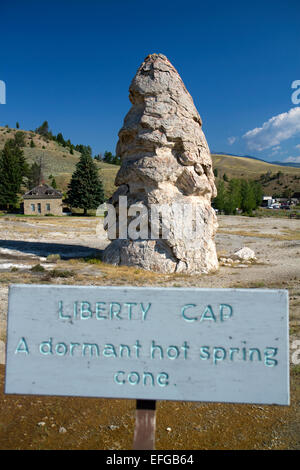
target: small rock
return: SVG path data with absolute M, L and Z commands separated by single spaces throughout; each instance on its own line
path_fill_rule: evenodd
M 107 427 L 111 430 L 114 430 L 119 429 L 119 426 L 114 425 L 110 425 Z
M 168 427 L 166 428 L 167 432 L 171 432 L 172 428 L 171 430 L 171 427 Z
M 255 252 L 251 249 L 247 247 L 244 247 L 234 253 L 233 257 L 245 261 L 251 260 L 255 260 L 256 259 Z
M 66 428 L 62 427 L 59 428 L 59 433 L 66 433 L 67 432 Z

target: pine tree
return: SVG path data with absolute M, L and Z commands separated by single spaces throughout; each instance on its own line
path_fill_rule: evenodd
M 6 143 L 0 155 L 0 205 L 15 205 L 18 201 L 18 195 L 20 192 L 24 177 L 27 176 L 28 171 L 28 167 L 22 151 L 18 145 L 17 146 L 14 140 L 10 139 Z
M 241 207 L 244 213 L 251 215 L 252 214 L 252 210 L 256 208 L 256 202 L 253 187 L 248 181 L 244 180 L 242 180 L 241 185 Z
M 66 145 L 66 143 L 63 137 L 63 134 L 62 133 L 58 133 L 56 137 L 56 140 L 57 142 L 65 147 Z
M 82 154 L 70 181 L 68 188 L 67 198 L 70 205 L 77 208 L 82 208 L 86 216 L 88 209 L 96 209 L 100 204 L 104 202 L 104 194 L 102 182 L 99 176 L 97 167 L 89 151 L 82 152 Z
M 50 175 L 49 176 L 50 183 L 52 188 L 57 189 L 57 184 L 54 176 L 52 174 Z
M 47 136 L 49 133 L 49 126 L 47 121 L 44 121 L 42 125 L 36 129 L 36 133 L 37 133 L 43 136 Z
M 30 167 L 28 172 L 28 176 L 27 187 L 29 190 L 41 184 L 42 180 L 43 180 L 42 167 L 42 160 L 40 159 L 39 163 L 35 162 Z
M 22 131 L 17 131 L 15 134 L 14 138 L 15 144 L 16 145 L 21 148 L 26 146 L 25 137 L 25 133 Z
M 224 181 L 220 180 L 220 181 L 217 185 L 217 195 L 213 202 L 214 207 L 220 211 L 224 210 L 225 200 L 225 188 Z
M 230 180 L 227 191 L 225 199 L 225 205 L 224 209 L 226 214 L 236 214 L 236 209 L 241 207 L 241 180 L 234 178 Z

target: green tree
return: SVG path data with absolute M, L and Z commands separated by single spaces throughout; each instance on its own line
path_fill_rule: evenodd
M 19 122 L 16 122 L 16 128 L 19 129 L 20 125 L 19 127 Z
M 252 184 L 245 180 L 242 180 L 241 185 L 241 209 L 242 209 L 244 213 L 251 215 L 253 210 L 256 208 L 256 201 L 254 192 Z
M 260 206 L 262 202 L 263 196 L 263 192 L 262 185 L 257 181 L 251 181 L 251 184 L 253 189 L 256 205 L 255 209 L 256 208 Z
M 37 146 L 35 144 L 32 138 L 30 142 L 30 147 L 33 148 Z
M 65 147 L 66 146 L 66 142 L 64 138 L 63 137 L 62 133 L 58 133 L 56 137 L 56 140 L 57 142 Z
M 107 151 L 106 152 L 105 150 L 104 155 L 103 161 L 107 163 L 112 163 L 113 157 L 112 153 Z
M 241 207 L 241 180 L 235 178 L 230 180 L 226 193 L 225 197 L 224 210 L 226 214 L 236 214 L 236 209 Z
M 14 140 L 11 139 L 6 142 L 2 152 L 0 152 L 0 204 L 8 206 L 9 205 L 15 206 L 18 201 L 18 195 L 21 191 L 21 187 L 24 182 L 24 179 L 28 172 L 28 167 L 22 151 L 18 145 L 16 145 Z
M 50 185 L 53 187 L 51 188 L 57 189 L 57 184 L 54 176 L 52 175 L 53 174 L 49 175 Z
M 44 121 L 42 125 L 36 129 L 36 133 L 37 133 L 43 136 L 47 137 L 49 135 L 50 129 L 49 131 L 49 126 L 48 121 Z
M 226 193 L 225 188 L 224 181 L 221 180 L 217 185 L 217 194 L 216 198 L 214 198 L 213 202 L 213 206 L 220 211 L 222 211 L 224 210 L 225 202 L 225 197 Z
M 82 208 L 84 211 L 84 215 L 87 215 L 87 211 L 90 209 L 96 209 L 100 204 L 104 202 L 104 196 L 103 185 L 98 173 L 98 169 L 88 149 L 82 153 L 82 154 L 68 186 L 67 198 L 70 205 L 77 208 Z
M 104 154 L 103 161 L 107 163 L 117 165 L 121 165 L 121 162 L 120 157 L 114 156 L 111 152 L 105 151 Z M 97 158 L 98 160 L 100 159 L 98 158 Z
M 26 143 L 25 142 L 25 133 L 22 131 L 18 131 L 15 133 L 14 140 L 15 145 L 16 145 L 21 148 L 24 147 L 25 147 Z
M 35 162 L 30 166 L 28 173 L 27 187 L 29 190 L 41 184 L 42 180 L 43 180 L 42 169 L 42 165 L 41 160 L 39 163 Z
M 91 155 L 92 155 L 92 148 L 90 146 L 86 146 L 81 144 L 75 146 L 75 150 L 81 153 L 87 153 Z

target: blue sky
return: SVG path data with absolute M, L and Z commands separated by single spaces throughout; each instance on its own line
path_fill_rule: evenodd
M 270 161 L 300 161 L 300 0 L 221 1 L 181 0 L 65 0 L 46 2 L 35 0 L 0 2 L 0 79 L 6 83 L 6 104 L 0 104 L 0 124 L 14 127 L 17 120 L 25 130 L 34 129 L 47 119 L 54 134 L 61 132 L 73 142 L 92 146 L 94 154 L 108 150 L 114 152 L 123 119 L 129 109 L 128 90 L 131 81 L 143 59 L 150 53 L 159 52 L 165 54 L 178 71 L 191 95 L 202 118 L 204 131 L 211 150 L 242 155 L 252 155 Z

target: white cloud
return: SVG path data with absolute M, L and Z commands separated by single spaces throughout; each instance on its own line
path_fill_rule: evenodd
M 291 156 L 287 158 L 284 161 L 284 163 L 300 163 L 300 156 L 294 157 Z
M 299 144 L 295 146 L 295 148 L 300 149 L 300 144 Z
M 278 145 L 272 148 L 272 155 L 278 154 L 280 149 L 281 149 L 280 145 Z
M 237 137 L 233 136 L 230 137 L 229 136 L 227 140 L 230 146 L 231 145 L 237 140 Z
M 260 127 L 254 129 L 247 132 L 243 137 L 247 142 L 250 149 L 259 151 L 279 145 L 283 141 L 300 134 L 300 107 L 295 107 L 286 112 L 274 116 L 267 121 Z

